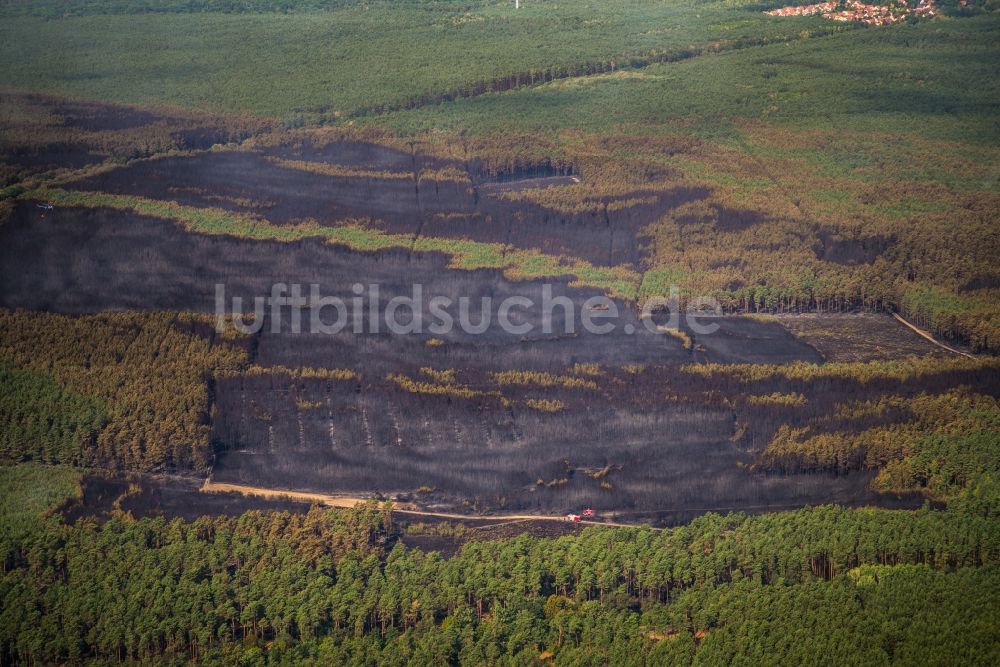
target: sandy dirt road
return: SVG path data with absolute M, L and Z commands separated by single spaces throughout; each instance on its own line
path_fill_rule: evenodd
M 276 499 L 289 499 L 320 504 L 336 508 L 352 508 L 370 501 L 372 499 L 356 496 L 343 496 L 275 489 L 235 484 L 214 482 L 208 477 L 199 490 L 204 493 L 236 493 Z M 410 503 L 399 503 L 394 501 L 392 511 L 396 513 L 417 516 L 462 520 L 509 522 L 516 521 L 549 521 L 568 522 L 566 515 L 504 514 L 482 516 L 422 510 Z M 619 527 L 642 527 L 646 524 L 630 524 L 591 520 L 580 520 L 579 524 Z
M 974 355 L 956 349 L 942 343 L 937 340 L 929 333 L 917 327 L 896 313 L 892 313 L 893 317 L 902 324 L 935 345 L 947 351 L 957 354 L 965 356 L 969 358 L 975 358 Z

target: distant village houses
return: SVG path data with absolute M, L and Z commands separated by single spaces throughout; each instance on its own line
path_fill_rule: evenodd
M 805 16 L 820 15 L 827 19 L 843 22 L 860 22 L 869 25 L 880 26 L 902 22 L 911 16 L 924 17 L 931 17 L 937 14 L 936 0 L 920 0 L 914 7 L 904 3 L 870 4 L 851 0 L 845 2 L 826 2 L 808 5 L 788 6 L 766 12 L 770 16 Z

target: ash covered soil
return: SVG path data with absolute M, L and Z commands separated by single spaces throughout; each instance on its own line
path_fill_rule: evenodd
M 391 233 L 503 243 L 523 248 L 543 248 L 550 254 L 577 257 L 599 265 L 638 265 L 640 261 L 639 230 L 657 219 L 666 210 L 703 197 L 704 191 L 693 187 L 648 193 L 655 201 L 570 214 L 503 195 L 528 189 L 573 184 L 569 177 L 552 176 L 552 170 L 513 172 L 501 177 L 476 171 L 476 166 L 393 149 L 342 142 L 317 151 L 212 152 L 140 162 L 70 183 L 67 188 L 168 200 L 191 206 L 215 207 L 265 216 L 271 223 L 287 225 L 313 220 L 322 225 L 337 225 L 346 220 L 377 220 L 381 230 Z M 318 170 L 329 165 L 344 168 L 345 174 L 315 172 L 287 166 L 301 161 Z M 460 180 L 437 180 L 421 175 L 448 170 Z
M 272 334 L 269 313 L 260 332 L 247 343 L 252 363 L 265 367 L 352 369 L 359 377 L 349 380 L 296 379 L 281 373 L 220 379 L 214 382 L 216 463 L 213 476 L 216 481 L 275 488 L 409 497 L 428 507 L 553 512 L 589 505 L 604 511 L 656 511 L 680 517 L 712 509 L 763 509 L 829 502 L 899 505 L 917 501 L 879 495 L 868 489 L 869 474 L 765 474 L 751 471 L 752 462 L 780 422 L 800 420 L 872 389 L 845 382 L 800 409 L 734 407 L 732 401 L 711 393 L 719 388 L 681 371 L 682 365 L 697 362 L 822 362 L 818 350 L 776 322 L 739 317 L 722 318 L 717 334 L 693 337 L 691 350 L 675 338 L 650 332 L 639 320 L 631 303 L 617 302 L 625 322 L 638 333 L 589 334 L 580 327 L 574 334 L 521 336 L 506 333 L 494 322 L 482 336 L 457 331 L 428 346 L 431 334 L 292 334 L 288 323 Z M 355 281 L 380 283 L 380 304 L 422 282 L 425 295 L 524 296 L 541 301 L 542 281 L 509 281 L 496 271 L 454 271 L 440 254 L 399 252 L 360 253 L 308 240 L 291 243 L 260 242 L 185 233 L 172 222 L 104 209 L 40 209 L 24 201 L 0 231 L 0 306 L 75 313 L 135 309 L 213 312 L 216 283 L 225 283 L 228 295 L 265 295 L 274 281 L 320 283 L 323 293 L 350 299 Z M 471 398 L 410 392 L 389 375 L 430 382 L 424 368 L 454 371 L 454 383 L 477 394 Z M 578 386 L 497 385 L 493 374 L 511 369 L 568 377 L 578 365 L 589 367 Z M 578 308 L 596 292 L 556 282 L 555 295 L 569 297 Z M 558 401 L 560 409 L 550 413 L 528 407 L 528 401 Z M 901 351 L 920 346 L 915 334 Z
M 797 321 L 726 317 L 712 336 L 687 332 L 692 344 L 647 330 L 632 303 L 616 301 L 621 317 L 612 334 L 564 333 L 562 309 L 554 310 L 553 334 L 543 334 L 538 309 L 520 314 L 533 327 L 531 335 L 506 334 L 493 319 L 484 333 L 390 335 L 386 333 L 292 334 L 286 318 L 275 333 L 268 313 L 260 331 L 243 341 L 251 363 L 274 372 L 211 379 L 215 481 L 321 493 L 395 496 L 431 508 L 476 512 L 522 511 L 552 514 L 589 506 L 624 520 L 675 522 L 709 510 L 765 511 L 821 503 L 915 506 L 921 500 L 875 493 L 869 488 L 870 474 L 762 473 L 752 465 L 780 425 L 802 423 L 839 403 L 886 394 L 911 395 L 959 381 L 978 387 L 987 379 L 926 376 L 913 386 L 882 386 L 835 379 L 817 390 L 763 382 L 754 393 L 810 391 L 805 406 L 760 405 L 741 400 L 742 390 L 684 372 L 684 364 L 814 362 L 890 358 L 935 352 L 934 346 L 883 316 L 819 315 Z M 496 242 L 612 265 L 641 267 L 640 230 L 665 211 L 704 195 L 693 189 L 656 193 L 657 201 L 595 213 L 566 214 L 503 195 L 573 183 L 572 176 L 543 170 L 487 176 L 475 162 L 463 163 L 356 142 L 340 142 L 324 146 L 209 152 L 138 162 L 74 181 L 63 187 L 147 197 L 259 214 L 274 224 L 340 224 L 344 219 L 371 218 L 386 232 Z M 276 282 L 319 285 L 323 294 L 351 301 L 353 284 L 379 284 L 379 313 L 394 296 L 411 296 L 414 282 L 423 286 L 424 305 L 434 296 L 542 299 L 543 281 L 511 281 L 495 270 L 452 270 L 445 255 L 397 250 L 363 253 L 309 239 L 284 244 L 187 233 L 173 222 L 104 208 L 42 208 L 21 200 L 0 229 L 0 307 L 73 313 L 127 309 L 214 312 L 217 284 L 224 284 L 227 298 L 265 296 Z M 206 497 L 183 483 L 160 482 L 124 499 L 135 512 L 183 516 L 235 512 L 269 502 Z M 451 387 L 436 394 L 409 390 L 399 379 L 435 384 L 426 370 L 452 372 Z M 555 296 L 568 297 L 578 313 L 596 290 L 571 287 L 564 281 L 548 281 Z M 351 369 L 357 376 L 348 380 L 303 379 L 282 369 Z M 508 371 L 543 373 L 576 381 L 503 383 L 496 375 Z M 353 169 L 356 175 L 336 176 L 288 167 L 285 159 Z M 445 170 L 465 174 L 465 180 L 426 180 L 420 174 Z M 114 126 L 128 130 L 131 116 L 122 111 Z M 407 175 L 391 178 L 364 176 L 364 170 Z M 95 123 L 95 115 L 86 109 L 80 122 Z

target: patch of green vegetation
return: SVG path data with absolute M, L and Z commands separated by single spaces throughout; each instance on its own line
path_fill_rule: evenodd
M 447 239 L 431 237 L 419 237 L 412 244 L 413 250 L 425 252 L 442 252 L 452 256 L 452 267 L 470 270 L 485 268 L 502 269 L 509 265 L 505 246 L 497 243 L 486 243 L 460 239 Z
M 0 466 L 0 487 L 4 491 L 0 496 L 0 515 L 4 520 L 37 519 L 43 513 L 52 509 L 67 498 L 76 494 L 82 474 L 81 470 L 65 466 L 47 466 L 35 463 L 20 463 L 22 464 Z
M 48 373 L 15 369 L 0 365 L 0 458 L 11 460 L 33 459 L 47 463 L 82 463 L 84 459 L 83 447 L 85 440 L 92 438 L 108 419 L 103 402 L 95 398 L 74 394 L 61 385 Z
M 81 494 L 82 470 L 65 466 L 46 466 L 36 463 L 21 463 L 14 465 L 0 465 L 0 558 L 6 564 L 10 564 L 17 553 L 17 544 L 32 535 L 43 534 L 49 529 L 50 522 L 43 519 L 44 515 L 57 507 L 67 499 Z
M 2 14 L 8 16 L 38 16 L 57 19 L 72 16 L 122 14 L 171 13 L 203 13 L 207 12 L 238 13 L 288 12 L 293 10 L 297 12 L 310 12 L 337 8 L 357 4 L 351 0 L 242 0 L 75 0 L 70 7 L 64 0 L 31 0 L 23 1 L 13 0 L 4 3 Z
M 680 268 L 656 269 L 646 271 L 643 275 L 641 285 L 639 289 L 639 295 L 641 299 L 652 297 L 669 297 L 672 289 L 677 287 L 678 295 L 685 293 L 683 287 L 690 276 L 690 272 Z
M 903 307 L 907 313 L 925 322 L 935 323 L 942 317 L 974 309 L 975 305 L 971 300 L 951 293 L 933 286 L 923 285 L 917 285 L 905 292 L 902 301 Z
M 19 185 L 12 185 L 0 189 L 0 201 L 16 198 L 24 192 L 25 188 Z
M 952 207 L 947 202 L 929 201 L 913 198 L 905 198 L 897 202 L 890 204 L 874 207 L 874 210 L 893 218 L 904 219 L 931 213 L 947 213 Z
M 858 206 L 856 193 L 849 189 L 817 188 L 807 191 L 806 196 L 810 202 L 812 211 L 821 216 L 849 216 Z
M 915 443 L 914 453 L 905 463 L 908 474 L 914 481 L 923 485 L 936 496 L 947 497 L 976 488 L 982 489 L 984 478 L 995 479 L 1000 477 L 1000 413 L 995 410 L 985 419 L 981 419 L 983 429 L 964 433 L 938 433 L 922 437 Z M 1000 511 L 1000 493 L 992 498 L 992 512 Z
M 838 203 L 850 200 L 851 193 L 843 190 L 833 189 L 818 189 L 810 192 L 811 197 L 817 202 L 828 203 Z
M 565 276 L 575 276 L 570 285 L 579 287 L 586 286 L 599 288 L 614 296 L 632 300 L 636 298 L 641 276 L 636 271 L 625 266 L 615 267 L 600 267 L 581 260 L 547 255 L 538 252 L 517 250 L 509 252 L 508 256 L 511 266 L 507 273 L 512 277 L 519 279 L 538 279 Z
M 758 188 L 767 188 L 773 186 L 773 181 L 766 177 L 743 177 L 715 170 L 706 163 L 690 157 L 674 157 L 664 162 L 682 170 L 684 174 L 690 177 L 716 185 L 733 186 L 740 189 L 751 190 Z M 731 138 L 722 142 L 726 144 L 734 143 L 736 139 L 735 135 Z
M 633 664 L 938 664 L 993 665 L 1000 654 L 993 613 L 1000 602 L 1000 576 L 996 518 L 954 512 L 858 510 L 825 506 L 759 516 L 708 514 L 686 525 L 660 531 L 593 527 L 560 538 L 470 539 L 456 555 L 446 558 L 398 544 L 389 552 L 374 538 L 391 530 L 387 515 L 372 507 L 341 511 L 314 509 L 305 514 L 252 512 L 240 517 L 205 517 L 193 522 L 114 518 L 101 525 L 51 526 L 27 535 L 0 535 L 6 555 L 0 644 L 14 662 L 61 663 L 130 661 L 147 663 L 256 664 L 314 662 L 325 664 Z M 472 529 L 417 527 L 413 533 L 475 538 Z
M 922 283 L 918 283 L 905 289 L 900 304 L 900 310 L 904 316 L 915 319 L 918 323 L 946 336 L 954 337 L 963 332 L 974 349 L 992 350 L 1000 339 L 1000 310 L 997 306 L 995 291 L 989 290 L 959 294 Z

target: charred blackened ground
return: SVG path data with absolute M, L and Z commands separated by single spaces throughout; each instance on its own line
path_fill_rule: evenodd
M 573 213 L 545 207 L 523 199 L 513 200 L 505 195 L 529 189 L 555 188 L 574 183 L 575 176 L 535 176 L 534 172 L 514 173 L 501 180 L 464 163 L 359 143 L 341 142 L 321 153 L 278 157 L 282 153 L 237 151 L 215 152 L 141 162 L 73 182 L 66 187 L 175 201 L 192 206 L 209 206 L 259 214 L 276 224 L 292 224 L 312 219 L 323 225 L 336 225 L 348 220 L 365 220 L 387 232 L 429 237 L 472 239 L 581 258 L 599 265 L 640 265 L 639 231 L 667 210 L 705 196 L 705 190 L 679 187 L 663 192 L 637 193 L 628 198 L 613 198 L 591 209 Z
M 366 493 L 374 491 L 435 506 L 556 512 L 588 505 L 604 511 L 666 511 L 677 513 L 739 508 L 777 508 L 827 502 L 858 503 L 898 502 L 868 491 L 869 474 L 859 473 L 840 476 L 808 474 L 765 475 L 749 469 L 781 419 L 800 420 L 800 414 L 756 414 L 731 408 L 725 398 L 714 401 L 676 367 L 664 367 L 637 374 L 609 371 L 594 381 L 597 388 L 565 389 L 476 384 L 459 373 L 458 384 L 484 394 L 495 392 L 507 400 L 492 396 L 469 398 L 414 392 L 388 381 L 295 381 L 281 374 L 221 382 L 217 387 L 216 439 L 230 448 L 221 452 L 213 476 L 217 481 L 265 487 L 300 488 L 329 493 Z M 531 401 L 557 403 L 555 411 L 533 409 Z M 741 417 L 754 427 L 738 434 Z M 468 375 L 488 375 L 478 368 Z
M 924 376 L 917 383 L 771 379 L 746 385 L 727 377 L 691 373 L 690 364 L 774 364 L 895 358 L 934 351 L 933 345 L 880 315 L 715 318 L 713 334 L 698 333 L 682 319 L 675 335 L 658 330 L 668 312 L 643 320 L 635 303 L 616 299 L 612 333 L 592 334 L 579 321 L 598 289 L 571 287 L 568 280 L 512 280 L 494 269 L 459 270 L 445 254 L 396 249 L 362 253 L 315 238 L 282 243 L 186 232 L 174 221 L 108 208 L 47 207 L 20 200 L 0 228 L 0 306 L 71 313 L 130 310 L 215 312 L 221 285 L 226 309 L 269 295 L 275 283 L 311 285 L 353 308 L 359 284 L 365 333 L 293 333 L 290 312 L 264 313 L 259 332 L 241 337 L 248 354 L 246 370 L 206 379 L 211 385 L 214 480 L 242 485 L 364 497 L 375 495 L 453 511 L 519 511 L 553 514 L 588 505 L 624 521 L 679 522 L 709 510 L 765 511 L 827 502 L 913 507 L 919 498 L 874 493 L 869 486 L 874 472 L 857 462 L 834 474 L 761 467 L 761 454 L 781 426 L 802 427 L 848 403 L 964 386 L 996 394 L 996 381 L 980 375 Z M 408 150 L 347 140 L 330 143 L 188 153 L 88 171 L 62 187 L 251 214 L 281 227 L 312 221 L 326 227 L 358 223 L 392 234 L 485 242 L 642 272 L 641 230 L 661 214 L 706 195 L 695 187 L 640 193 L 574 212 L 535 203 L 581 180 L 571 165 L 489 169 L 481 161 L 439 158 L 415 145 Z M 231 495 L 204 500 L 190 482 L 144 481 L 134 488 L 94 481 L 83 504 L 166 516 L 242 511 Z M 436 296 L 470 299 L 472 324 L 482 320 L 482 298 L 490 298 L 489 325 L 478 335 L 462 329 L 399 335 L 371 329 L 371 316 L 384 313 L 391 298 L 414 296 L 414 284 L 421 287 L 421 318 L 432 322 L 429 301 Z M 184 147 L 201 147 L 196 123 L 128 112 L 101 116 L 88 106 L 61 108 L 62 125 L 84 132 L 125 132 L 157 126 Z M 536 305 L 516 311 L 512 323 L 531 325 L 529 333 L 510 333 L 498 325 L 496 305 L 516 295 Z M 845 425 L 858 431 L 906 416 L 890 410 Z M 747 211 L 719 210 L 719 223 L 742 228 L 755 222 Z M 570 304 L 544 313 L 545 292 Z M 302 313 L 308 331 L 313 312 Z
M 245 342 L 255 372 L 214 381 L 215 480 L 254 486 L 405 498 L 426 505 L 470 510 L 519 510 L 551 513 L 582 506 L 658 520 L 678 520 L 711 509 L 764 510 L 827 502 L 911 505 L 917 500 L 876 494 L 869 489 L 870 474 L 764 474 L 751 468 L 779 424 L 799 422 L 869 390 L 848 383 L 821 391 L 804 384 L 805 406 L 750 406 L 740 398 L 749 390 L 692 376 L 682 365 L 695 362 L 821 362 L 820 353 L 769 318 L 722 318 L 718 333 L 700 336 L 684 328 L 691 341 L 649 330 L 638 318 L 634 305 L 618 301 L 622 319 L 614 334 L 564 333 L 563 310 L 555 309 L 554 334 L 511 335 L 493 323 L 484 333 L 418 334 L 293 334 L 287 320 L 276 334 L 267 313 L 262 331 Z M 380 284 L 379 311 L 392 296 L 411 295 L 413 283 L 422 283 L 425 295 L 505 298 L 516 294 L 542 302 L 542 281 L 509 281 L 494 270 L 450 270 L 444 256 L 398 250 L 363 254 L 308 239 L 292 243 L 260 242 L 185 233 L 173 222 L 105 209 L 40 209 L 24 201 L 0 230 L 2 306 L 76 313 L 131 309 L 213 312 L 216 283 L 225 284 L 228 296 L 266 296 L 274 282 L 320 283 L 323 293 L 350 301 L 357 281 Z M 554 296 L 567 296 L 578 310 L 597 292 L 552 282 Z M 351 369 L 344 379 L 304 378 L 284 369 Z M 927 382 L 919 388 L 881 387 L 871 394 L 929 389 Z M 166 499 L 161 488 L 157 503 L 172 507 L 189 496 Z M 524 315 L 539 330 L 540 314 Z M 128 502 L 142 504 L 143 492 Z
M 268 128 L 269 122 L 255 119 L 215 116 L 172 109 L 142 109 L 124 105 L 114 105 L 54 97 L 41 94 L 0 91 L 0 187 L 49 172 L 78 169 L 99 164 L 108 159 L 121 161 L 146 157 L 164 151 L 206 150 L 214 145 L 241 141 Z
M 217 438 L 238 447 L 220 454 L 215 479 L 239 484 L 276 486 L 293 477 L 302 486 L 331 494 L 376 489 L 385 495 L 449 506 L 550 511 L 590 505 L 609 513 L 639 513 L 676 519 L 712 509 L 769 509 L 830 501 L 908 506 L 920 500 L 870 492 L 864 461 L 845 462 L 841 474 L 763 473 L 757 461 L 780 427 L 803 428 L 846 408 L 875 404 L 889 397 L 905 400 L 959 386 L 990 395 L 998 391 L 996 376 L 986 369 L 930 373 L 915 381 L 886 378 L 863 381 L 842 376 L 795 380 L 781 375 L 743 383 L 724 375 L 706 377 L 686 367 L 667 365 L 645 368 L 562 369 L 566 380 L 545 386 L 536 376 L 489 373 L 485 368 L 456 370 L 448 382 L 438 380 L 440 369 L 412 369 L 407 376 L 424 385 L 379 380 L 297 380 L 281 372 L 219 383 Z M 842 417 L 832 428 L 854 432 L 906 421 L 910 416 L 903 407 Z
M 611 334 L 590 334 L 581 322 L 585 302 L 600 292 L 568 287 L 565 281 L 510 281 L 494 270 L 449 270 L 447 258 L 434 253 L 413 253 L 402 250 L 361 253 L 310 240 L 291 243 L 261 242 L 185 233 L 171 222 L 107 209 L 57 209 L 47 212 L 23 201 L 0 231 L 3 288 L 0 306 L 83 314 L 112 309 L 183 310 L 212 313 L 216 304 L 216 285 L 224 285 L 228 308 L 236 296 L 245 303 L 270 294 L 274 283 L 318 284 L 322 295 L 338 297 L 350 308 L 356 284 L 363 284 L 363 319 L 368 324 L 372 306 L 370 285 L 379 285 L 376 312 L 385 313 L 387 301 L 398 296 L 413 296 L 413 284 L 422 285 L 423 321 L 433 323 L 428 303 L 435 296 L 470 299 L 470 324 L 479 324 L 483 298 L 491 299 L 490 326 L 481 334 L 468 333 L 457 322 L 452 333 L 393 335 L 382 325 L 379 332 L 355 336 L 349 327 L 337 334 L 292 334 L 287 309 L 278 333 L 272 333 L 271 314 L 267 311 L 256 345 L 255 363 L 270 365 L 355 368 L 379 376 L 408 366 L 441 365 L 467 367 L 482 364 L 486 357 L 490 367 L 544 370 L 588 362 L 609 366 L 692 361 L 695 355 L 711 361 L 741 361 L 749 355 L 778 361 L 817 360 L 818 354 L 774 323 L 740 318 L 719 320 L 720 336 L 737 341 L 712 343 L 709 336 L 693 336 L 703 349 L 697 349 L 640 321 L 636 305 L 616 300 L 619 317 Z M 527 334 L 508 333 L 499 326 L 497 306 L 512 295 L 530 299 L 537 307 L 512 310 L 513 323 L 533 327 Z M 555 299 L 566 297 L 572 301 L 572 318 L 563 307 L 552 306 L 549 332 L 545 331 L 543 302 L 546 285 Z M 303 329 L 308 331 L 310 313 L 303 314 Z M 329 323 L 336 313 L 325 313 L 322 321 Z M 399 320 L 404 323 L 409 314 L 403 309 Z
M 817 350 L 827 362 L 862 362 L 908 355 L 925 355 L 948 356 L 948 352 L 919 336 L 890 318 L 872 313 L 828 314 L 803 313 L 782 315 L 774 318 L 787 330 Z
M 180 518 L 190 521 L 202 516 L 237 516 L 250 510 L 271 511 L 306 512 L 311 504 L 289 500 L 261 498 L 234 493 L 206 494 L 199 491 L 200 481 L 190 477 L 174 476 L 170 477 L 142 476 L 121 477 L 112 475 L 92 474 L 82 479 L 82 497 L 71 499 L 57 510 L 67 522 L 74 522 L 84 518 L 106 519 L 116 513 L 128 514 L 135 518 L 149 517 Z

